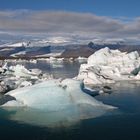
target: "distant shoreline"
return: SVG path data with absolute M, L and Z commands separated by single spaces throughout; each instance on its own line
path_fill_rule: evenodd
M 75 59 L 79 57 L 80 56 L 73 56 L 75 57 L 71 56 L 64 57 L 60 56 L 47 56 L 45 57 L 0 57 L 0 60 L 5 60 L 6 59 L 13 60 L 17 59 L 15 60 L 21 59 L 25 60 L 38 59 L 42 59 L 40 58 L 45 59 L 46 57 L 46 59 L 51 57 L 56 58 L 64 58 L 68 59 L 72 58 Z M 87 57 L 86 56 L 86 58 L 87 58 Z

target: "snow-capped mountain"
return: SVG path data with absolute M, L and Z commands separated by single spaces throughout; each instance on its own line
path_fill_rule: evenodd
M 92 42 L 97 45 L 106 45 L 104 44 L 108 45 L 106 44 L 113 44 L 111 45 L 115 44 L 113 45 L 118 44 L 125 44 L 126 42 L 126 40 L 125 39 L 121 39 L 117 38 L 118 39 L 93 39 L 93 41 Z
M 126 42 L 126 40 L 124 39 L 99 39 L 97 38 L 86 41 L 83 43 L 82 40 L 78 41 L 78 39 L 73 37 L 72 38 L 68 37 L 47 37 L 49 38 L 39 39 L 34 39 L 21 41 L 9 42 L 4 44 L 0 44 L 0 47 L 37 47 L 52 46 L 63 46 L 72 44 L 86 44 L 91 41 L 92 42 L 97 45 L 114 44 L 125 44 Z
M 112 49 L 119 49 L 123 51 L 132 51 L 136 50 L 140 53 L 140 49 L 139 45 L 128 45 L 126 42 L 128 41 L 124 39 L 96 39 L 98 38 L 91 39 L 91 41 L 86 42 L 86 41 L 82 43 L 82 42 L 77 41 L 77 37 L 73 38 L 75 37 L 68 38 L 70 37 L 47 37 L 49 38 L 39 39 L 30 39 L 14 41 L 10 41 L 5 43 L 1 43 L 0 48 L 0 56 L 3 57 L 36 57 L 53 56 L 53 54 L 59 54 L 56 56 L 63 57 L 78 57 L 80 56 L 87 57 L 96 51 L 102 48 L 107 47 L 111 48 Z

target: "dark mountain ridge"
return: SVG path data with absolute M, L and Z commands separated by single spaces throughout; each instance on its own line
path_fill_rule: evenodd
M 140 54 L 140 45 L 128 45 L 116 43 L 117 44 L 95 44 L 92 42 L 91 42 L 87 44 L 73 44 L 57 46 L 50 46 L 52 45 L 45 46 L 41 47 L 43 46 L 33 47 L 35 46 L 29 47 L 22 46 L 20 47 L 0 47 L 0 58 L 35 58 L 40 57 L 44 58 L 46 54 L 60 53 L 62 54 L 56 57 L 59 57 L 69 58 L 71 57 L 76 58 L 80 56 L 83 57 L 87 57 L 94 53 L 96 51 L 100 49 L 105 47 L 109 47 L 111 49 L 118 49 L 121 51 L 127 52 L 136 51 Z M 26 53 L 21 53 L 21 52 L 25 52 Z

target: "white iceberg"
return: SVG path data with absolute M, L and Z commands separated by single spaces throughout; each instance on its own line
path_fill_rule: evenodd
M 18 65 L 14 66 L 10 66 L 9 68 L 9 72 L 10 70 L 14 76 L 15 75 L 17 77 L 24 78 L 22 77 L 27 78 L 32 78 L 39 79 L 37 77 L 40 73 L 40 71 L 38 70 L 39 71 L 35 70 L 31 71 L 30 69 L 30 71 L 27 69 L 22 65 Z M 38 71 L 39 73 L 37 73 Z
M 36 59 L 32 59 L 28 61 L 31 63 L 32 63 L 36 64 L 37 62 L 37 60 Z
M 0 80 L 1 78 L 0 87 L 0 93 L 4 94 L 9 91 L 17 88 L 25 87 L 30 86 L 34 84 L 39 83 L 43 81 L 45 81 L 49 79 L 53 79 L 52 75 L 48 74 L 49 73 L 44 73 L 39 69 L 36 68 L 32 69 L 28 69 L 23 66 L 18 64 L 14 66 L 15 65 L 9 66 L 8 67 L 7 62 L 5 62 L 5 64 L 1 67 L 0 72 L 1 75 Z
M 79 120 L 82 119 L 92 118 L 100 116 L 108 112 L 109 111 L 113 110 L 117 107 L 109 106 L 111 105 L 106 105 L 99 101 L 98 101 L 89 95 L 88 95 L 81 90 L 81 82 L 76 80 L 68 79 L 66 79 L 62 81 L 60 80 L 50 80 L 43 82 L 42 83 L 20 89 L 13 90 L 6 94 L 7 95 L 11 96 L 17 100 L 12 100 L 7 102 L 2 105 L 4 107 L 22 107 L 36 109 L 47 113 L 54 112 L 64 112 L 63 117 L 67 118 L 70 116 L 66 116 L 71 113 L 70 118 L 77 115 Z
M 113 83 L 117 81 L 128 80 L 140 80 L 140 72 L 139 74 L 140 68 L 140 58 L 138 52 L 136 51 L 130 53 L 124 52 L 122 52 L 118 50 L 112 50 L 106 47 L 106 48 L 101 49 L 90 56 L 89 56 L 87 64 L 82 64 L 80 68 L 79 73 L 77 77 L 77 79 L 83 79 L 85 84 L 94 84 L 94 85 L 98 84 Z
M 87 58 L 86 57 L 82 57 L 80 56 L 76 59 L 79 63 L 83 63 L 87 62 Z
M 100 102 L 86 94 L 81 90 L 81 84 L 83 84 L 79 81 L 71 79 L 67 79 L 63 80 L 49 80 L 35 85 L 14 90 L 7 93 L 6 95 L 9 95 L 16 98 L 16 101 L 24 106 L 26 106 L 34 108 L 43 109 L 45 108 L 46 110 L 55 111 L 66 108 L 70 106 L 81 104 L 86 104 L 90 106 L 99 106 L 105 108 L 112 108 L 112 106 L 105 105 L 101 102 Z M 12 102 L 11 101 L 5 104 L 3 105 L 5 106 L 12 106 Z

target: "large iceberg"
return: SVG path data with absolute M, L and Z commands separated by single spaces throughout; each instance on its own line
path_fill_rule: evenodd
M 112 108 L 112 106 L 110 106 L 106 105 L 101 102 L 98 101 L 89 95 L 88 95 L 81 90 L 82 84 L 82 82 L 76 80 L 70 79 L 63 79 L 65 80 L 58 79 L 54 79 L 52 80 L 48 80 L 44 82 L 31 86 L 18 89 L 11 91 L 4 95 L 9 95 L 16 98 L 16 100 L 10 101 L 3 105 L 4 106 L 26 106 L 39 109 L 43 109 L 45 108 L 46 110 L 55 111 L 69 107 L 69 106 L 86 104 L 90 106 L 99 106 L 105 108 Z
M 140 58 L 138 52 L 136 51 L 128 53 L 126 52 L 122 52 L 118 50 L 112 50 L 107 47 L 97 51 L 88 58 L 87 64 L 82 64 L 80 68 L 79 73 L 77 77 L 77 79 L 81 79 L 83 80 L 85 84 L 94 84 L 92 85 L 100 84 L 113 83 L 117 81 L 128 80 L 140 80 Z
M 48 112 L 65 112 L 63 116 L 67 117 L 69 117 L 64 115 L 66 114 L 71 114 L 70 117 L 79 115 L 78 116 L 79 120 L 82 119 L 100 116 L 116 108 L 112 106 L 103 104 L 102 102 L 98 101 L 89 95 L 88 95 L 81 90 L 82 85 L 82 82 L 76 80 L 70 79 L 61 80 L 56 79 L 58 80 L 50 80 L 31 86 L 18 89 L 8 92 L 5 96 L 11 97 L 15 99 L 7 102 L 2 105 L 4 107 L 21 107 L 30 108 L 42 111 L 47 113 Z

